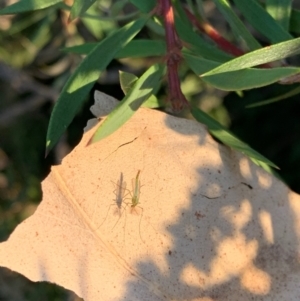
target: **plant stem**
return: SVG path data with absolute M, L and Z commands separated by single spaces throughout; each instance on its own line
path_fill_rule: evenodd
M 165 58 L 167 67 L 167 73 L 169 90 L 169 94 L 168 98 L 171 103 L 174 112 L 179 112 L 185 107 L 189 105 L 186 99 L 181 90 L 179 77 L 178 73 L 178 69 L 180 64 L 182 60 L 182 56 L 181 51 L 182 45 L 175 28 L 174 15 L 173 8 L 170 0 L 158 0 L 158 2 L 154 12 L 155 13 L 163 18 L 166 36 L 167 53 Z

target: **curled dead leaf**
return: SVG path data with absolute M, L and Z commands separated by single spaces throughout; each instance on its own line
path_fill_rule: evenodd
M 300 198 L 277 179 L 269 175 L 240 154 L 216 143 L 200 123 L 170 116 L 160 112 L 141 108 L 129 122 L 112 135 L 97 143 L 86 146 L 95 129 L 86 132 L 80 144 L 63 161 L 61 165 L 55 166 L 43 184 L 43 200 L 33 215 L 18 226 L 7 241 L 0 244 L 0 265 L 4 266 L 23 274 L 31 280 L 54 282 L 73 291 L 87 301 L 104 300 L 237 300 L 299 300 L 300 262 L 299 248 L 300 238 Z M 135 210 L 131 210 L 132 187 L 131 180 L 136 178 L 138 170 L 140 183 L 139 203 Z M 107 108 L 111 105 L 108 99 Z

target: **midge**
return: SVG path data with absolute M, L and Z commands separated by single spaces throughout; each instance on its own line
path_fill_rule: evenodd
M 129 190 L 129 192 L 131 196 L 131 203 L 127 203 L 127 205 L 131 205 L 131 213 L 135 210 L 137 206 L 140 202 L 139 203 L 140 194 L 140 190 L 141 186 L 139 178 L 141 170 L 138 170 L 137 174 L 135 178 L 136 179 L 132 179 L 132 194 Z M 143 209 L 140 205 L 139 208 L 141 208 L 142 212 L 141 217 L 139 223 L 139 234 L 142 241 L 145 244 L 144 240 L 142 239 L 140 229 L 141 221 L 143 213 Z
M 140 170 L 138 170 L 135 180 L 133 178 L 132 185 L 133 189 L 132 193 L 131 211 L 139 204 L 140 190 L 141 187 L 139 178 L 140 172 Z
M 115 189 L 114 192 L 116 196 L 115 202 L 119 212 L 119 216 L 121 215 L 121 211 L 123 199 L 125 198 L 126 184 L 123 179 L 123 173 L 121 173 L 120 178 L 117 183 L 117 185 L 118 189 Z
M 119 216 L 119 218 L 113 228 L 117 225 L 118 222 L 122 215 L 121 209 L 124 208 L 123 210 L 125 210 L 124 205 L 122 205 L 124 199 L 126 195 L 125 196 L 126 186 L 126 182 L 124 182 L 123 177 L 123 173 L 121 173 L 120 178 L 117 182 L 117 184 L 113 182 L 112 183 L 118 187 L 112 192 L 116 195 L 115 196 L 114 203 L 110 205 L 108 209 L 105 217 L 103 221 L 100 225 L 99 228 L 101 227 L 106 220 L 108 216 L 110 210 L 112 206 L 116 206 L 116 208 L 114 214 L 118 214 Z
M 140 229 L 141 221 L 143 213 L 143 208 L 137 205 L 139 205 L 141 184 L 140 181 L 140 175 L 141 171 L 139 169 L 136 176 L 136 177 L 132 179 L 132 191 L 128 189 L 126 189 L 126 182 L 123 181 L 123 176 L 122 172 L 121 175 L 120 179 L 116 185 L 118 187 L 114 192 L 116 196 L 115 203 L 110 205 L 105 218 L 103 222 L 101 223 L 100 227 L 101 227 L 103 223 L 104 223 L 108 216 L 111 206 L 116 206 L 119 214 L 119 217 L 112 229 L 116 227 L 124 212 L 125 210 L 125 216 L 127 216 L 126 211 L 126 207 L 130 205 L 130 211 L 132 214 L 134 210 L 138 215 L 138 213 L 136 210 L 137 206 L 138 207 L 142 210 L 140 219 L 139 224 L 139 234 L 141 239 L 143 243 L 145 243 L 141 236 Z M 126 198 L 131 200 L 131 202 L 125 202 Z M 128 193 L 124 195 L 124 191 L 128 191 Z M 125 228 L 126 226 L 126 218 L 125 220 Z M 125 198 L 127 197 L 129 193 L 130 197 Z

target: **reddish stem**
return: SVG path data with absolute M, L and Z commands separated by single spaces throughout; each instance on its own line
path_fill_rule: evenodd
M 238 48 L 230 42 L 221 36 L 217 30 L 208 23 L 206 22 L 199 22 L 195 16 L 186 8 L 184 8 L 184 9 L 192 24 L 200 31 L 208 35 L 219 47 L 219 48 L 224 50 L 224 51 L 233 55 L 236 57 L 243 55 L 246 53 Z M 271 64 L 265 63 L 267 64 L 260 65 L 261 68 L 272 68 Z
M 185 12 L 189 18 L 192 24 L 200 31 L 205 33 L 222 49 L 226 52 L 229 53 L 233 54 L 235 56 L 240 56 L 244 54 L 245 54 L 245 52 L 241 50 L 224 38 L 220 35 L 218 31 L 209 24 L 206 22 L 199 22 L 195 16 L 186 8 L 184 8 Z
M 163 16 L 166 36 L 166 40 L 167 52 L 165 59 L 166 59 L 167 71 L 169 90 L 169 99 L 172 105 L 173 110 L 177 112 L 181 111 L 185 106 L 188 106 L 188 102 L 182 92 L 180 86 L 180 81 L 178 73 L 178 69 L 180 64 L 182 60 L 181 50 L 182 46 L 179 38 L 175 29 L 174 14 L 172 5 L 170 0 L 159 0 L 155 10 L 156 14 Z

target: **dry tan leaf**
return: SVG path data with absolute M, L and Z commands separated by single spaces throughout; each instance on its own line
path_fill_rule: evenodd
M 0 265 L 21 273 L 33 281 L 45 281 L 54 282 L 75 292 L 87 301 L 110 300 L 199 300 L 203 301 L 222 300 L 290 300 L 300 300 L 300 198 L 282 183 L 251 163 L 246 157 L 216 143 L 199 123 L 170 116 L 154 110 L 140 109 L 129 122 L 112 135 L 96 144 L 85 147 L 95 129 L 88 130 L 78 146 L 63 161 L 61 165 L 53 167 L 51 173 L 43 183 L 43 200 L 33 215 L 18 226 L 7 241 L 0 244 Z M 131 181 L 135 177 L 140 169 L 140 203 L 136 210 L 130 210 L 130 193 L 125 189 L 121 205 L 122 188 L 125 181 L 132 194 Z

